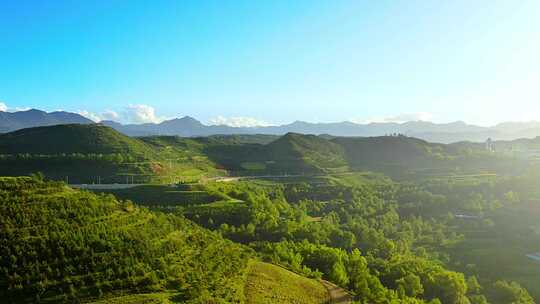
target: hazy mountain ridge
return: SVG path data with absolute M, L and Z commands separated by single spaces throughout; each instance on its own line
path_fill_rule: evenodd
M 484 142 L 488 137 L 497 140 L 511 140 L 521 138 L 533 138 L 540 135 L 540 122 L 504 122 L 491 127 L 485 127 L 468 124 L 462 121 L 441 124 L 424 121 L 411 121 L 402 123 L 388 122 L 378 122 L 362 124 L 345 121 L 333 123 L 314 123 L 299 121 L 284 125 L 259 127 L 235 127 L 224 125 L 207 125 L 189 116 L 167 120 L 160 123 L 122 124 L 114 121 L 104 120 L 99 123 L 113 128 L 129 136 L 172 135 L 187 137 L 218 135 L 247 134 L 282 135 L 291 132 L 295 133 L 340 136 L 380 136 L 397 133 L 419 138 L 432 142 L 449 143 L 463 141 Z M 28 111 L 12 112 L 0 112 L 0 132 L 8 132 L 31 127 L 78 123 L 83 124 L 90 124 L 94 122 L 76 113 L 62 112 L 53 112 L 49 113 L 33 109 Z
M 402 123 L 377 123 L 359 124 L 347 121 L 334 123 L 314 123 L 299 121 L 278 126 L 256 127 L 234 127 L 223 125 L 205 125 L 191 117 L 187 116 L 182 118 L 170 120 L 157 124 L 130 124 L 124 125 L 106 120 L 101 123 L 114 128 L 121 132 L 131 136 L 160 135 L 176 135 L 188 137 L 197 136 L 244 134 L 282 135 L 289 133 L 314 134 L 319 135 L 326 134 L 334 136 L 380 136 L 397 133 L 426 140 L 430 142 L 449 143 L 464 141 L 483 142 L 488 138 L 495 140 L 512 140 L 520 138 L 533 138 L 540 135 L 540 122 L 504 122 L 491 127 L 485 127 L 473 125 L 460 121 L 440 124 L 422 121 L 413 121 Z
M 95 123 L 91 120 L 86 118 L 79 114 L 61 111 L 57 111 L 48 113 L 40 110 L 32 109 L 26 111 L 10 112 L 4 112 L 0 111 L 0 132 L 4 133 L 26 128 L 44 126 L 63 124 L 88 124 Z

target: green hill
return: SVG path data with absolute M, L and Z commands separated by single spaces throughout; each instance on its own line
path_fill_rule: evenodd
M 0 299 L 11 303 L 40 302 L 70 302 L 76 299 L 94 299 L 141 294 L 156 293 L 156 297 L 166 297 L 176 302 L 208 303 L 212 301 L 243 302 L 244 272 L 251 254 L 250 250 L 223 239 L 218 235 L 201 228 L 182 217 L 151 212 L 145 209 L 135 207 L 131 203 L 118 201 L 112 196 L 72 190 L 60 183 L 46 182 L 28 178 L 0 178 Z
M 490 173 L 494 171 L 506 172 L 522 170 L 524 166 L 504 155 L 466 148 L 461 145 L 435 144 L 407 136 L 359 137 L 337 137 L 306 135 L 290 133 L 271 141 L 272 137 L 256 136 L 218 136 L 195 138 L 183 138 L 175 136 L 157 136 L 133 138 L 121 134 L 111 128 L 95 125 L 63 125 L 25 129 L 0 135 L 0 175 L 19 176 L 41 171 L 49 178 L 57 180 L 67 180 L 71 183 L 159 183 L 196 182 L 207 178 L 230 175 L 243 176 L 328 174 L 367 170 L 384 173 L 395 178 L 410 178 L 411 174 L 436 175 Z
M 98 125 L 92 125 L 73 124 L 69 125 L 59 125 L 44 127 L 39 127 L 24 129 L 13 132 L 0 135 L 0 154 L 16 154 L 20 153 L 37 154 L 64 154 L 81 153 L 88 154 L 92 153 L 97 154 L 111 154 L 115 153 L 126 154 L 142 157 L 149 156 L 153 153 L 152 149 L 138 139 L 128 137 L 120 133 L 109 127 Z
M 342 146 L 345 152 L 346 159 L 351 169 L 356 170 L 381 172 L 394 178 L 404 178 L 409 179 L 415 176 L 445 176 L 459 174 L 470 174 L 504 172 L 523 167 L 511 159 L 500 155 L 490 154 L 480 151 L 465 149 L 461 146 L 430 143 L 420 139 L 400 135 L 398 136 L 368 137 L 337 137 L 331 140 L 336 144 Z
M 222 175 L 208 159 L 202 153 L 202 144 L 192 140 L 175 137 L 162 137 L 132 138 L 124 135 L 109 127 L 98 125 L 77 125 L 60 125 L 25 129 L 10 133 L 0 135 L 0 175 L 13 176 L 27 175 L 34 172 L 42 172 L 49 178 L 57 180 L 67 180 L 71 183 L 132 183 L 194 181 L 208 175 Z
M 343 150 L 340 146 L 320 137 L 312 135 L 304 135 L 293 133 L 289 133 L 267 144 L 231 144 L 230 141 L 226 142 L 213 140 L 205 140 L 206 144 L 205 152 L 211 160 L 236 174 L 243 175 L 280 174 L 309 174 L 345 170 L 347 165 L 344 156 Z
M 317 171 L 324 172 L 328 170 L 335 169 L 346 168 L 347 164 L 344 157 L 344 151 L 342 147 L 332 142 L 320 137 L 313 135 L 305 135 L 293 133 L 289 133 L 270 143 L 267 147 L 269 155 L 273 156 L 273 160 L 281 164 L 285 167 L 294 167 L 300 164 L 305 167 L 304 170 Z
M 370 164 L 390 163 L 399 164 L 409 164 L 430 161 L 436 158 L 443 158 L 446 154 L 446 150 L 443 144 L 432 144 L 422 140 L 414 138 L 402 136 L 385 136 L 383 137 L 368 137 L 364 138 L 340 137 L 333 139 L 333 142 L 343 147 L 345 151 L 349 163 L 354 167 L 361 167 Z

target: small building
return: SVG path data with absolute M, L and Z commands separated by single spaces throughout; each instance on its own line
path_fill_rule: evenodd
M 486 147 L 485 145 L 487 151 L 492 152 L 494 152 L 495 151 L 494 144 L 491 138 L 488 138 L 486 141 Z

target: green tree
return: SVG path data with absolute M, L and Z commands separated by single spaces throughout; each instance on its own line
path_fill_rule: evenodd
M 441 269 L 437 269 L 432 273 L 430 273 L 426 284 L 424 284 L 426 288 L 426 292 L 429 298 L 439 298 L 443 304 L 463 304 L 468 302 L 466 297 L 467 287 L 463 274 Z
M 494 297 L 493 302 L 503 303 L 522 304 L 534 304 L 534 300 L 527 291 L 516 282 L 498 281 L 494 284 Z
M 420 277 L 414 274 L 411 273 L 406 276 L 396 281 L 398 287 L 401 287 L 404 291 L 407 296 L 412 297 L 416 297 L 422 295 L 424 292 L 424 290 Z

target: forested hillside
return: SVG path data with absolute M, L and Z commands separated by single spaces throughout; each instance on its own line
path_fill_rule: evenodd
M 14 176 L 25 175 L 40 171 L 50 178 L 76 183 L 141 183 L 152 182 L 165 183 L 193 181 L 219 176 L 301 175 L 319 175 L 369 170 L 383 173 L 398 179 L 410 179 L 419 173 L 431 175 L 442 174 L 517 173 L 527 166 L 525 160 L 503 153 L 492 153 L 463 143 L 452 145 L 434 144 L 401 135 L 363 138 L 318 136 L 290 133 L 278 138 L 259 135 L 227 136 L 216 136 L 204 138 L 184 138 L 173 136 L 159 136 L 131 138 L 121 134 L 111 128 L 99 125 L 61 125 L 26 129 L 0 135 L 0 174 Z
M 540 297 L 538 264 L 534 259 L 540 251 L 536 220 L 539 195 L 536 185 L 538 179 L 536 163 L 464 145 L 433 144 L 403 136 L 390 136 L 374 138 L 341 138 L 288 134 L 269 142 L 241 137 L 184 138 L 172 136 L 128 138 L 107 127 L 69 125 L 24 130 L 0 136 L 0 173 L 8 175 L 26 175 L 42 169 L 47 179 L 63 180 L 64 174 L 70 174 L 70 181 L 81 180 L 88 175 L 101 175 L 103 183 L 129 181 L 152 182 L 131 188 L 111 187 L 99 194 L 73 190 L 61 182 L 44 182 L 42 174 L 34 174 L 32 178 L 2 178 L 0 185 L 0 230 L 2 257 L 0 284 L 4 287 L 0 297 L 15 302 L 64 302 L 83 301 L 134 303 L 149 301 L 206 303 L 213 299 L 236 303 L 254 303 L 265 297 L 275 297 L 275 303 L 287 303 L 288 299 L 275 290 L 289 289 L 306 303 L 320 303 L 324 285 L 312 279 L 329 281 L 360 303 L 406 303 L 481 304 L 532 303 Z M 280 267 L 252 261 L 259 258 Z M 42 147 L 47 141 L 57 147 Z M 42 141 L 39 146 L 26 140 Z M 504 265 L 497 265 L 497 260 L 507 261 Z
M 511 274 L 515 270 L 509 269 L 502 275 L 491 269 L 497 265 L 475 260 L 476 255 L 464 257 L 473 240 L 472 229 L 484 231 L 495 225 L 499 229 L 506 229 L 495 215 L 515 209 L 519 196 L 506 181 L 496 184 L 494 179 L 475 178 L 463 179 L 436 179 L 423 183 L 396 183 L 379 175 L 361 174 L 360 175 L 328 176 L 309 180 L 293 177 L 284 181 L 263 180 L 231 183 L 209 183 L 198 189 L 213 197 L 196 196 L 189 200 L 180 189 L 173 193 L 162 188 L 147 189 L 145 195 L 137 195 L 138 189 L 131 189 L 131 198 L 151 208 L 184 215 L 203 226 L 218 231 L 228 239 L 251 246 L 267 260 L 309 277 L 326 279 L 350 291 L 357 301 L 368 303 L 440 301 L 444 303 L 534 303 L 524 285 L 539 295 L 530 277 L 535 275 L 535 268 L 519 277 Z M 527 263 L 524 248 L 514 249 L 522 255 L 506 256 L 509 263 Z M 167 200 L 157 204 L 155 198 L 166 194 Z M 533 235 L 522 240 L 534 241 Z M 525 249 L 535 252 L 532 245 Z M 530 267 L 536 267 L 531 260 Z
M 158 182 L 191 181 L 207 176 L 225 175 L 201 152 L 201 144 L 188 139 L 172 137 L 167 139 L 158 137 L 141 139 L 128 137 L 109 127 L 94 124 L 90 125 L 77 125 L 73 124 L 25 129 L 0 135 L 0 175 L 11 176 L 27 175 L 36 172 L 43 172 L 48 178 L 65 181 L 69 183 L 135 183 Z
M 135 206 L 129 202 L 122 202 L 109 195 L 98 195 L 69 189 L 61 183 L 43 182 L 37 178 L 1 178 L 0 183 L 0 298 L 2 303 L 57 302 L 77 302 L 83 299 L 98 299 L 130 294 L 164 293 L 177 301 L 193 303 L 208 303 L 212 301 L 243 302 L 244 270 L 252 254 L 250 250 L 223 239 L 218 235 L 203 229 L 180 216 L 155 213 Z
M 92 125 L 73 124 L 69 125 L 59 125 L 44 127 L 39 127 L 24 129 L 13 132 L 0 135 L 0 151 L 7 154 L 17 154 L 21 153 L 36 154 L 69 154 L 76 153 L 111 154 L 115 153 L 124 154 L 130 154 L 134 156 L 145 157 L 150 157 L 152 150 L 146 145 L 137 140 L 116 132 L 111 128 L 99 125 Z

